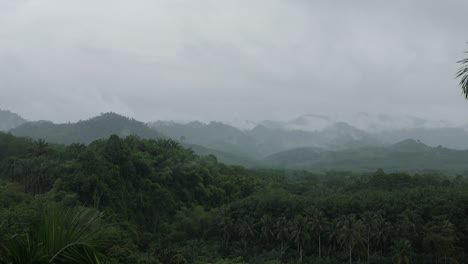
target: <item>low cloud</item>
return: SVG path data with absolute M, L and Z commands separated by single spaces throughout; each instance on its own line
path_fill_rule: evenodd
M 4 0 L 0 4 L 0 108 L 10 109 L 30 119 L 49 119 L 60 122 L 83 119 L 105 111 L 114 111 L 147 121 L 159 119 L 199 119 L 204 120 L 257 119 L 283 119 L 306 113 L 335 114 L 358 112 L 409 114 L 432 119 L 464 120 L 468 105 L 461 96 L 454 76 L 457 66 L 455 62 L 463 57 L 467 39 L 464 14 L 468 7 L 468 1 L 354 1 L 214 0 L 186 1 L 178 0 L 130 1 L 90 0 L 74 1 L 52 0 Z

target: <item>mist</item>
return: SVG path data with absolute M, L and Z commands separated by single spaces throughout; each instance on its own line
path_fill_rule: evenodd
M 0 108 L 11 110 L 30 120 L 44 119 L 63 122 L 85 119 L 103 112 L 113 111 L 145 121 L 164 120 L 288 120 L 303 114 L 339 115 L 363 112 L 378 114 L 412 115 L 433 120 L 446 120 L 463 123 L 468 109 L 454 76 L 466 45 L 465 12 L 468 8 L 468 1 L 300 1 L 262 0 L 190 1 L 168 0 L 146 1 L 116 1 L 6 0 L 0 2 Z

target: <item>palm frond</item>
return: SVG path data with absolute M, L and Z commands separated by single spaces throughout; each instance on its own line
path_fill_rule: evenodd
M 0 264 L 64 263 L 77 264 L 99 264 L 102 256 L 101 252 L 108 243 L 100 228 L 100 221 L 103 215 L 102 213 L 88 208 L 76 208 L 68 209 L 58 205 L 49 205 L 43 210 L 39 224 L 30 233 L 23 235 L 17 235 L 0 244 Z
M 3 242 L 0 246 L 0 264 L 15 264 L 20 263 L 24 264 L 41 263 L 46 263 L 44 256 L 40 252 L 41 245 L 36 243 L 30 238 L 29 234 L 24 235 L 15 235 Z
M 93 260 L 98 257 L 99 253 L 106 245 L 106 241 L 98 228 L 99 222 L 103 215 L 102 213 L 86 208 L 80 208 L 66 209 L 54 206 L 47 209 L 38 232 L 38 237 L 40 241 L 44 241 L 44 247 L 50 257 L 49 262 L 52 263 L 55 261 L 70 263 L 97 263 Z
M 460 78 L 460 80 L 459 84 L 462 89 L 462 93 L 464 94 L 466 100 L 467 98 L 468 100 L 468 58 L 456 62 L 459 63 L 463 66 L 457 71 L 456 76 L 457 79 Z M 464 52 L 467 53 L 468 53 L 468 52 Z

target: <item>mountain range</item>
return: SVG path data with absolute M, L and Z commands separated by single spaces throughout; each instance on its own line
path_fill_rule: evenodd
M 362 113 L 352 114 L 344 116 L 332 116 L 313 114 L 307 114 L 285 121 L 273 121 L 269 120 L 257 122 L 257 124 L 262 124 L 269 127 L 276 128 L 280 128 L 288 130 L 292 130 L 313 131 L 322 130 L 336 123 L 344 122 L 354 127 L 372 134 L 388 131 L 394 131 L 418 128 L 433 129 L 438 128 L 457 127 L 457 125 L 451 122 L 443 120 L 428 120 L 408 115 L 369 114 L 371 113 L 360 112 Z M 255 126 L 255 122 L 249 121 L 243 124 L 247 124 Z
M 351 149 L 340 151 L 335 151 L 313 148 L 301 148 L 280 152 L 266 157 L 263 161 L 263 166 L 269 167 L 291 169 L 305 169 L 313 171 L 344 170 L 359 172 L 370 172 L 375 171 L 380 168 L 386 171 L 404 171 L 409 172 L 432 171 L 441 171 L 454 173 L 468 171 L 468 165 L 464 163 L 468 160 L 468 150 L 455 150 L 442 147 L 430 147 L 417 140 L 409 139 L 392 145 L 377 147 L 368 147 Z
M 134 135 L 144 138 L 153 139 L 167 138 L 166 136 L 151 128 L 146 124 L 130 118 L 113 113 L 105 113 L 95 117 L 74 123 L 55 124 L 49 121 L 38 121 L 21 123 L 16 127 L 12 128 L 8 132 L 16 136 L 33 138 L 34 139 L 43 139 L 50 143 L 65 144 L 80 143 L 87 144 L 95 140 L 106 138 L 114 134 L 123 137 Z M 220 150 L 211 149 L 204 146 L 181 142 L 184 147 L 190 148 L 199 155 L 214 155 L 221 161 L 228 164 L 250 166 L 254 164 L 250 159 Z M 0 118 L 0 124 L 5 123 Z
M 108 137 L 113 134 L 121 136 L 136 135 L 143 138 L 170 138 L 201 155 L 214 155 L 223 163 L 255 167 L 268 167 L 315 170 L 344 170 L 371 171 L 381 167 L 388 170 L 437 169 L 460 171 L 467 169 L 468 152 L 461 150 L 468 148 L 468 134 L 464 126 L 451 126 L 443 122 L 431 122 L 416 118 L 405 118 L 400 120 L 387 116 L 372 117 L 361 113 L 355 120 L 361 120 L 360 127 L 341 121 L 336 122 L 330 117 L 318 115 L 306 115 L 286 122 L 262 121 L 249 128 L 240 128 L 221 122 L 213 122 L 205 123 L 196 121 L 190 122 L 160 121 L 145 123 L 113 113 L 108 113 L 86 120 L 73 123 L 58 124 L 48 121 L 29 122 L 12 112 L 3 111 L 5 115 L 0 115 L 0 126 L 14 135 L 34 138 L 62 144 L 81 143 L 87 144 L 97 139 Z M 384 129 L 382 120 L 392 120 L 394 124 L 399 123 L 392 129 Z
M 131 135 L 136 135 L 145 138 L 158 138 L 163 137 L 160 133 L 148 127 L 145 123 L 113 113 L 106 113 L 96 117 L 74 123 L 56 124 L 49 121 L 41 121 L 29 122 L 22 124 L 8 131 L 15 136 L 30 137 L 34 139 L 43 139 L 49 142 L 63 144 L 82 143 L 86 144 L 98 139 L 106 138 L 114 134 L 123 137 Z
M 291 130 L 260 124 L 249 130 L 242 130 L 226 124 L 218 122 L 211 122 L 206 124 L 199 122 L 191 122 L 183 124 L 174 122 L 160 121 L 149 123 L 149 126 L 167 136 L 176 140 L 180 140 L 188 143 L 200 145 L 256 159 L 262 158 L 277 152 L 302 147 L 316 147 L 335 150 L 367 146 L 380 145 L 379 141 L 369 134 L 342 122 L 334 124 L 320 131 L 315 131 Z

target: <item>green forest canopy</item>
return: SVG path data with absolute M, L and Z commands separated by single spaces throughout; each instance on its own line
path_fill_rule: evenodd
M 468 181 L 465 176 L 449 177 L 433 174 L 386 173 L 381 170 L 373 173 L 359 175 L 343 172 L 330 172 L 323 174 L 313 174 L 305 171 L 255 170 L 221 164 L 212 156 L 198 156 L 171 140 L 147 140 L 132 136 L 122 138 L 115 136 L 89 144 L 51 145 L 41 140 L 35 141 L 1 133 L 0 141 L 0 263 L 63 263 L 65 257 L 80 257 L 81 263 L 342 263 L 456 263 L 462 263 L 468 248 Z M 84 237 L 64 233 L 60 238 L 43 235 L 54 231 L 48 222 L 67 227 L 74 226 Z M 87 241 L 91 247 L 74 247 L 66 254 L 56 248 L 67 241 Z M 57 218 L 57 210 L 69 213 Z M 70 221 L 80 214 L 82 221 Z

